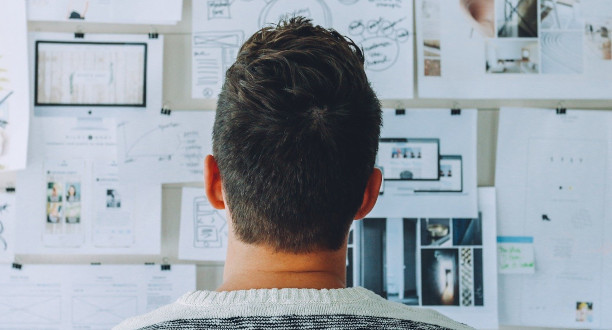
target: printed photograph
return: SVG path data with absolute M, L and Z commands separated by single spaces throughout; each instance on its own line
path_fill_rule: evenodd
M 425 59 L 424 62 L 424 75 L 427 76 L 441 76 L 441 60 L 439 59 Z
M 482 37 L 491 38 L 495 37 L 495 0 L 460 0 L 460 7 L 464 15 L 472 27 L 473 29 L 471 35 L 473 36 L 475 32 L 482 36 Z
M 491 39 L 486 41 L 486 72 L 492 74 L 538 74 L 540 69 L 539 47 L 538 40 L 517 40 Z
M 427 76 L 441 76 L 441 41 L 440 0 L 423 0 L 421 4 L 422 22 L 421 26 L 423 35 L 423 43 L 424 75 Z
M 592 313 L 593 307 L 593 303 L 591 302 L 577 302 L 576 305 L 576 322 L 585 322 L 589 323 L 593 322 L 593 317 Z
M 106 194 L 106 207 L 109 208 L 121 208 L 121 199 L 119 194 L 117 190 L 115 189 L 107 189 Z
M 480 217 L 475 219 L 452 219 L 453 223 L 453 245 L 482 245 L 482 226 Z
M 459 283 L 461 295 L 460 302 L 461 306 L 469 307 L 472 306 L 483 306 L 484 302 L 484 293 L 482 261 L 482 249 L 464 248 L 460 248 L 460 263 L 459 268 L 460 276 Z
M 421 271 L 422 305 L 427 306 L 433 306 L 450 305 L 459 306 L 458 260 L 458 253 L 457 249 L 421 249 Z
M 61 184 L 50 180 L 47 184 L 47 196 L 46 219 L 47 223 L 60 223 L 62 219 L 63 205 L 62 206 L 63 196 L 63 189 Z
M 495 14 L 497 25 L 497 36 L 503 38 L 536 38 L 539 36 L 538 31 L 538 0 L 500 0 L 496 2 Z
M 541 30 L 582 30 L 584 23 L 581 11 L 581 0 L 542 0 L 540 4 Z
M 418 305 L 417 283 L 417 219 L 387 219 L 385 239 L 385 278 L 387 299 L 407 305 Z
M 431 219 L 421 219 L 421 246 L 451 246 L 451 238 L 450 219 L 437 219 L 433 218 Z
M 68 182 L 66 185 L 67 189 L 65 203 L 64 202 L 65 214 L 65 219 L 66 223 L 71 224 L 75 224 L 80 223 L 81 217 L 81 187 L 80 182 Z
M 583 72 L 583 33 L 580 31 L 546 31 L 542 33 L 540 42 L 542 51 L 542 74 L 579 74 Z
M 585 37 L 586 53 L 589 60 L 601 60 L 608 61 L 612 60 L 612 40 L 611 36 L 612 26 L 612 11 L 608 19 L 587 19 L 585 29 Z M 612 10 L 612 2 L 610 2 L 610 10 Z

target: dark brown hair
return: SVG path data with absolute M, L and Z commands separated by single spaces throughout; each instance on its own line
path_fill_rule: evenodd
M 265 27 L 249 38 L 240 49 L 236 62 L 227 70 L 225 83 L 219 98 L 213 133 L 213 152 L 219 166 L 228 208 L 232 216 L 235 233 L 240 240 L 251 244 L 266 245 L 278 251 L 300 253 L 322 250 L 336 250 L 341 248 L 351 223 L 362 202 L 366 184 L 372 172 L 377 151 L 381 120 L 380 104 L 367 79 L 364 69 L 363 53 L 357 45 L 334 30 L 313 26 L 309 20 L 298 17 L 284 21 L 273 27 Z

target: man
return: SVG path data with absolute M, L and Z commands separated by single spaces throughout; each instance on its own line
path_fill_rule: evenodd
M 256 33 L 243 45 L 233 66 L 227 71 L 225 84 L 219 98 L 213 133 L 213 155 L 205 158 L 205 186 L 208 199 L 215 208 L 228 210 L 229 240 L 223 283 L 215 292 L 199 291 L 185 295 L 175 303 L 123 323 L 118 329 L 184 329 L 191 328 L 243 329 L 278 328 L 288 329 L 315 328 L 353 329 L 358 328 L 417 329 L 468 328 L 433 311 L 413 308 L 390 302 L 363 288 L 345 288 L 347 239 L 352 220 L 364 218 L 375 204 L 381 182 L 381 172 L 374 168 L 381 123 L 380 105 L 365 76 L 363 55 L 359 47 L 336 32 L 319 27 L 302 18 L 293 18 L 274 27 L 266 27 Z

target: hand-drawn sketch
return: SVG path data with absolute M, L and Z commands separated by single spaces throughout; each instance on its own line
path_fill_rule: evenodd
M 212 152 L 212 128 L 215 113 L 210 111 L 173 111 L 171 116 L 130 114 L 122 116 L 118 121 L 118 150 L 119 176 L 122 181 L 133 182 L 165 183 L 188 182 L 198 182 L 202 180 L 203 170 L 202 164 L 204 157 Z
M 216 210 L 208 201 L 204 189 L 198 188 L 183 188 L 182 194 L 179 249 L 178 255 L 180 259 L 214 261 L 225 261 L 228 240 L 228 225 L 224 210 Z
M 215 98 L 221 90 L 227 68 L 234 62 L 239 48 L 243 41 L 262 27 L 275 24 L 288 17 L 301 16 L 311 19 L 313 24 L 336 29 L 339 33 L 350 37 L 364 49 L 367 74 L 380 99 L 412 97 L 412 37 L 412 1 L 404 0 L 370 0 L 366 1 L 352 0 L 325 1 L 321 0 L 211 0 L 193 2 L 192 77 L 192 98 Z
M 284 19 L 296 16 L 301 16 L 312 19 L 316 23 L 326 27 L 332 27 L 332 13 L 324 0 L 302 0 L 298 1 L 276 0 L 265 0 L 267 4 L 262 11 L 259 18 L 259 26 L 262 27 L 269 24 L 275 24 Z
M 226 219 L 218 210 L 214 210 L 209 203 L 206 197 L 202 196 L 203 197 L 196 197 L 193 202 L 194 224 L 194 247 L 201 248 L 221 248 L 227 239 Z
M 0 324 L 13 325 L 22 325 L 26 324 L 37 325 L 58 325 L 61 321 L 61 296 L 40 295 L 30 296 L 21 295 L 17 296 L 8 296 L 0 294 L 0 315 L 2 315 Z
M 111 325 L 115 325 L 130 317 L 138 314 L 138 296 L 96 296 L 80 295 L 72 297 L 72 323 L 75 325 L 85 325 L 92 324 L 101 325 L 106 324 Z
M 400 54 L 400 44 L 409 41 L 411 34 L 407 29 L 399 27 L 402 23 L 408 21 L 407 17 L 392 21 L 388 21 L 382 17 L 376 20 L 371 20 L 366 22 L 362 20 L 358 20 L 351 23 L 348 30 L 350 35 L 361 38 L 360 44 L 364 51 L 366 70 L 377 71 L 383 71 L 388 69 L 396 63 Z
M 216 97 L 222 86 L 225 77 L 225 73 L 234 62 L 239 49 L 244 41 L 244 31 L 224 31 L 222 32 L 195 32 L 193 35 L 193 57 L 192 61 L 193 69 L 193 91 L 198 94 L 193 97 L 204 98 L 212 98 Z

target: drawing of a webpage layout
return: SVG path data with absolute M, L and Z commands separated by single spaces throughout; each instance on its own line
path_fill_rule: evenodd
M 607 276 L 612 270 L 612 257 L 610 253 L 612 229 L 610 223 L 612 212 L 610 179 L 612 175 L 612 114 L 608 111 L 569 111 L 564 115 L 556 115 L 555 110 L 531 109 L 501 109 L 496 182 L 499 188 L 499 236 L 532 236 L 535 258 L 535 273 L 521 276 L 508 274 L 500 277 L 502 292 L 501 301 L 507 301 L 500 313 L 501 323 L 513 325 L 609 329 L 612 325 L 612 316 L 607 313 L 612 307 L 612 289 Z
M 362 280 L 359 284 L 391 300 L 408 305 L 422 306 L 435 309 L 449 317 L 477 328 L 497 328 L 497 296 L 495 230 L 495 188 L 480 188 L 479 193 L 479 216 L 474 218 L 365 218 L 360 225 L 361 238 L 360 240 Z
M 116 151 L 114 120 L 81 123 L 75 118 L 45 118 L 44 124 L 41 119 L 35 119 L 40 128 L 37 135 L 32 134 L 30 150 L 30 166 L 17 174 L 17 182 L 20 188 L 17 193 L 17 208 L 20 219 L 17 229 L 17 252 L 22 253 L 47 254 L 99 254 L 128 253 L 137 254 L 158 253 L 160 246 L 161 189 L 159 185 L 143 184 L 139 185 L 123 183 L 118 180 L 118 165 L 114 159 Z
M 29 110 L 30 102 L 27 55 L 27 28 L 25 18 L 25 2 L 16 0 L 4 1 L 0 15 L 0 171 L 12 171 L 21 169 L 26 167 L 29 121 Z
M 370 216 L 375 217 L 399 217 L 412 216 L 417 217 L 426 214 L 436 217 L 448 217 L 459 216 L 471 218 L 477 216 L 476 171 L 476 110 L 462 110 L 461 115 L 451 115 L 450 109 L 405 110 L 383 109 L 383 125 L 376 165 L 383 173 L 383 181 L 378 201 Z
M 413 2 L 408 0 L 395 0 L 391 2 L 384 0 L 362 1 L 334 1 L 312 0 L 292 1 L 282 0 L 268 1 L 264 0 L 240 1 L 211 0 L 213 1 L 194 1 L 192 11 L 193 15 L 192 58 L 192 98 L 216 98 L 222 87 L 225 72 L 234 62 L 240 47 L 251 35 L 264 26 L 278 23 L 281 19 L 294 16 L 303 16 L 313 20 L 313 24 L 335 29 L 343 35 L 349 36 L 364 52 L 366 72 L 379 98 L 384 99 L 413 98 L 413 92 L 413 24 Z
M 561 98 L 609 98 L 609 77 L 612 72 L 612 44 L 609 32 L 612 27 L 612 2 L 599 0 L 562 1 L 510 0 L 473 1 L 416 0 L 415 5 L 417 40 L 418 92 L 420 97 L 431 98 Z
M 185 293 L 195 290 L 196 282 L 195 265 L 172 265 L 170 270 L 164 271 L 157 265 L 138 266 L 132 265 L 25 265 L 19 270 L 6 266 L 0 268 L 0 324 L 0 328 L 22 329 L 108 329 L 131 317 L 139 315 L 173 302 Z

